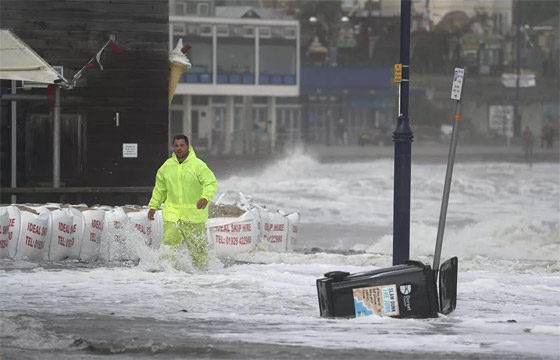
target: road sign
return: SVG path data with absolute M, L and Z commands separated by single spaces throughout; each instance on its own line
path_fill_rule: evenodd
M 462 88 L 464 75 L 464 69 L 460 68 L 455 68 L 453 82 L 451 95 L 451 99 L 457 100 L 459 101 L 461 97 Z
M 400 83 L 402 80 L 402 64 L 395 64 L 394 67 L 394 82 L 396 83 Z

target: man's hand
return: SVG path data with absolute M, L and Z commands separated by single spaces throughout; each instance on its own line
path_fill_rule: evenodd
M 197 208 L 199 209 L 203 209 L 207 206 L 208 202 L 208 200 L 204 198 L 201 198 L 197 203 Z
M 148 213 L 148 219 L 150 220 L 154 220 L 155 211 L 157 210 L 153 209 L 150 209 Z

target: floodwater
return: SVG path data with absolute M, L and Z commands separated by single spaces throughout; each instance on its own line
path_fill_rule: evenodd
M 202 273 L 192 269 L 187 254 L 171 260 L 137 242 L 130 244 L 140 262 L 86 263 L 75 261 L 32 263 L 21 260 L 2 260 L 0 272 L 0 355 L 7 359 L 239 359 L 558 359 L 560 355 L 560 166 L 556 163 L 537 163 L 531 168 L 519 163 L 459 163 L 455 165 L 441 260 L 454 256 L 459 256 L 458 299 L 456 312 L 433 319 L 398 319 L 373 316 L 349 319 L 320 318 L 315 280 L 330 270 L 359 272 L 392 265 L 393 164 L 391 160 L 323 164 L 299 153 L 270 165 L 255 174 L 219 179 L 219 192 L 231 191 L 242 192 L 269 209 L 301 212 L 300 235 L 295 253 L 272 253 L 260 251 L 237 256 L 236 261 L 225 264 L 213 256 L 210 271 Z M 445 164 L 412 164 L 412 176 L 410 257 L 428 264 L 432 263 L 445 175 Z

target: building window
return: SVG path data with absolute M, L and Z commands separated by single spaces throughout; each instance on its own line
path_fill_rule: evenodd
M 242 36 L 245 37 L 250 38 L 254 38 L 255 34 L 255 28 L 252 26 L 245 26 L 243 27 Z
M 227 25 L 218 25 L 216 26 L 217 32 L 217 36 L 221 37 L 225 37 L 229 36 L 229 26 Z
M 215 105 L 225 105 L 226 103 L 226 97 L 224 96 L 213 96 L 212 99 L 212 104 Z
M 176 2 L 175 5 L 175 15 L 182 16 L 188 15 L 187 14 L 187 4 L 184 2 Z
M 210 11 L 209 4 L 207 3 L 200 3 L 198 4 L 197 5 L 197 15 L 199 16 L 203 16 L 205 17 L 210 16 L 209 9 Z
M 212 25 L 205 24 L 201 24 L 199 28 L 199 32 L 200 36 L 212 36 Z
M 218 38 L 217 51 L 217 71 L 218 69 L 217 80 L 218 83 L 241 84 L 255 84 L 255 48 L 253 39 L 241 38 Z
M 262 38 L 271 38 L 271 28 L 267 26 L 265 27 L 260 27 L 259 30 L 259 37 Z
M 173 35 L 186 35 L 186 26 L 187 25 L 183 24 L 174 23 L 172 26 Z
M 273 27 L 272 28 L 272 37 L 274 38 L 278 38 L 283 39 L 284 37 L 284 27 L 279 26 L 275 26 Z
M 296 39 L 297 33 L 296 28 L 294 27 L 289 27 L 284 29 L 284 35 L 286 39 Z
M 187 4 L 186 15 L 191 16 L 197 16 L 198 11 L 198 7 L 196 2 L 191 1 L 187 1 Z
M 265 85 L 265 84 L 276 85 L 297 85 L 297 46 L 295 40 L 275 39 L 264 39 L 260 41 L 259 50 L 259 83 Z
M 207 96 L 192 96 L 191 100 L 191 104 L 194 105 L 208 105 L 209 103 L 209 97 Z
M 172 110 L 171 113 L 171 117 L 169 127 L 170 125 L 170 130 L 171 140 L 175 135 L 182 134 L 183 134 L 185 129 L 183 129 L 183 112 L 181 111 L 176 111 Z

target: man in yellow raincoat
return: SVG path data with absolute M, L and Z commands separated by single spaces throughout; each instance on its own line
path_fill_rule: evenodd
M 153 221 L 155 212 L 164 203 L 162 213 L 164 224 L 164 237 L 162 243 L 176 248 L 185 243 L 189 251 L 194 266 L 202 270 L 208 269 L 208 252 L 206 230 L 205 224 L 208 218 L 208 204 L 213 198 L 217 190 L 217 181 L 214 174 L 202 160 L 198 159 L 193 149 L 189 144 L 188 139 L 185 135 L 176 135 L 173 141 L 174 154 L 159 169 L 156 176 L 156 180 L 149 206 L 148 218 Z

